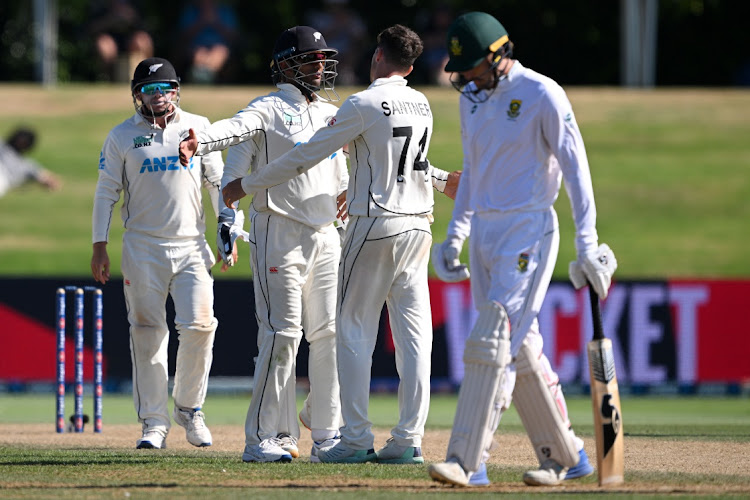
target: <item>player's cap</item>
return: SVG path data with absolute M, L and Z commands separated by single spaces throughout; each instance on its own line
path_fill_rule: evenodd
M 155 82 L 174 82 L 179 84 L 179 80 L 172 64 L 166 59 L 155 57 L 144 59 L 139 63 L 135 69 L 133 79 L 131 83 L 131 90 L 143 84 Z
M 317 30 L 308 26 L 296 26 L 282 32 L 274 45 L 272 57 L 273 61 L 280 61 L 301 54 L 311 52 L 324 52 L 329 58 L 339 52 L 335 49 L 327 46 L 326 42 L 322 34 Z
M 506 30 L 499 21 L 489 14 L 482 12 L 470 12 L 457 17 L 448 29 L 446 41 L 449 55 L 449 60 L 445 68 L 445 72 L 461 72 L 470 70 L 479 64 L 488 53 L 494 53 L 509 41 L 508 34 Z

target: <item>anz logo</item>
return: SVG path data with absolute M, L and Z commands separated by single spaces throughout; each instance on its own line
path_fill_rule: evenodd
M 179 164 L 179 156 L 169 156 L 167 157 L 162 157 L 146 158 L 143 163 L 139 173 L 149 172 L 170 171 L 176 171 L 182 169 L 193 169 L 193 159 L 191 158 L 189 166 L 185 167 Z

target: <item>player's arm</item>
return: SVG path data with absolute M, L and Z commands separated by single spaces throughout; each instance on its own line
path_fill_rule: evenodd
M 277 185 L 305 172 L 341 148 L 362 133 L 364 127 L 361 115 L 349 98 L 341 107 L 336 115 L 336 120 L 334 125 L 318 129 L 308 142 L 297 146 L 258 171 L 246 176 L 240 181 L 233 181 L 223 189 L 224 201 L 227 206 L 246 195 Z
M 465 239 L 469 236 L 471 225 L 470 221 L 473 213 L 469 207 L 471 179 L 470 178 L 471 170 L 465 147 L 463 167 L 457 189 L 452 217 L 448 227 L 446 238 L 442 243 L 437 243 L 433 246 L 432 255 L 432 263 L 438 277 L 442 280 L 448 282 L 455 282 L 467 279 L 471 276 L 468 267 L 460 262 L 460 256 Z M 464 144 L 468 143 L 464 139 Z
M 456 196 L 458 186 L 461 174 L 461 171 L 448 172 L 438 168 L 431 164 L 430 165 L 430 172 L 433 188 L 454 200 Z
M 603 299 L 607 297 L 613 274 L 617 267 L 617 261 L 610 247 L 605 244 L 598 245 L 598 237 L 596 229 L 596 209 L 589 165 L 582 137 L 569 101 L 560 87 L 548 90 L 546 105 L 541 112 L 542 120 L 542 132 L 557 159 L 562 171 L 564 184 L 569 197 L 576 230 L 576 244 L 577 259 L 569 264 L 569 276 L 575 288 L 579 289 L 587 284 L 591 285 L 599 297 Z
M 216 241 L 217 249 L 217 259 L 223 260 L 221 270 L 225 271 L 236 263 L 238 259 L 237 239 L 249 241 L 249 235 L 244 229 L 245 214 L 236 202 L 234 207 L 228 207 L 221 203 L 221 209 L 218 216 Z M 259 150 L 257 142 L 259 136 L 256 134 L 253 140 L 249 140 L 231 147 L 227 154 L 221 181 L 222 188 L 233 180 L 242 178 L 254 165 Z
M 232 146 L 251 139 L 255 134 L 264 130 L 270 118 L 263 108 L 253 106 L 249 106 L 232 117 L 215 122 L 208 127 L 198 132 L 193 129 L 189 130 L 187 137 L 182 140 L 179 146 L 179 154 L 180 162 L 183 166 L 187 166 L 192 156 L 202 156 L 211 152 L 224 150 Z
M 110 226 L 113 210 L 120 197 L 123 186 L 122 182 L 125 163 L 125 156 L 121 151 L 114 137 L 111 133 L 106 140 L 100 154 L 99 167 L 99 174 L 94 197 L 94 205 L 92 219 L 92 240 L 93 246 L 91 264 L 92 274 L 96 282 L 105 283 L 110 279 L 110 262 L 106 247 L 108 240 Z
M 202 177 L 202 184 L 208 193 L 216 216 L 218 217 L 220 210 L 220 201 L 219 203 L 222 174 L 224 169 L 224 164 L 221 152 L 215 151 L 200 158 Z M 210 123 L 206 118 L 205 123 L 206 128 Z
M 338 194 L 336 199 L 337 209 L 337 218 L 344 222 L 345 222 L 348 217 L 347 204 L 346 199 L 349 180 L 349 173 L 346 158 L 343 152 L 346 145 L 336 154 L 333 160 L 335 163 L 338 171 L 339 181 Z

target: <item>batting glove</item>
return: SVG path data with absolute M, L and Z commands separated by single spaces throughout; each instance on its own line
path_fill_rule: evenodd
M 582 288 L 588 284 L 590 284 L 601 299 L 606 299 L 611 283 L 612 276 L 617 268 L 617 261 L 610 247 L 606 244 L 601 244 L 596 251 L 596 252 L 580 258 L 576 261 L 569 262 L 569 276 L 572 283 L 576 289 Z
M 432 260 L 433 266 L 439 278 L 444 281 L 449 282 L 459 282 L 470 278 L 470 273 L 468 267 L 460 262 L 459 257 L 464 241 L 455 236 L 450 236 L 441 244 L 434 244 L 432 251 Z
M 233 251 L 236 239 L 239 238 L 249 243 L 249 234 L 243 230 L 244 220 L 244 212 L 240 210 L 234 210 L 225 206 L 221 211 L 218 218 L 217 233 L 217 248 L 219 253 L 226 265 L 230 267 L 234 265 Z

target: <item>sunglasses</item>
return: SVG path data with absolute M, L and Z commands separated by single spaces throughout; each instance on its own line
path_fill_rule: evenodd
M 171 82 L 156 82 L 152 83 L 145 84 L 140 87 L 140 92 L 147 95 L 154 95 L 157 91 L 163 94 L 174 91 L 176 89 L 177 85 Z
M 327 58 L 324 53 L 306 53 L 308 54 L 303 54 L 297 57 L 297 61 L 302 64 L 307 64 L 316 62 L 325 61 Z

